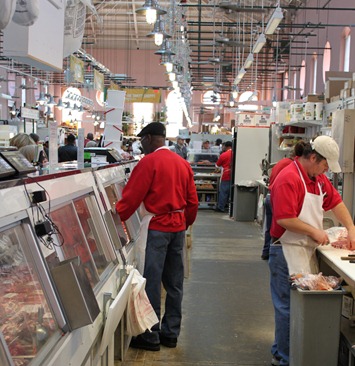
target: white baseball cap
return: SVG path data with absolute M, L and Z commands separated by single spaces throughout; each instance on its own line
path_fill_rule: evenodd
M 330 170 L 334 173 L 341 173 L 341 168 L 338 161 L 339 159 L 339 148 L 335 140 L 331 137 L 322 135 L 317 137 L 316 139 L 311 142 L 312 148 L 314 150 L 321 155 L 326 159 Z

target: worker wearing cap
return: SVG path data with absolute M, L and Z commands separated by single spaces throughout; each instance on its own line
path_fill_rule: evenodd
M 187 148 L 184 143 L 184 139 L 180 136 L 178 136 L 176 137 L 175 152 L 184 159 L 186 160 L 187 158 L 188 152 Z
M 122 198 L 116 205 L 116 210 L 122 220 L 126 220 L 137 210 L 141 203 L 144 203 L 146 214 L 142 220 L 140 238 L 146 234 L 148 239 L 143 240 L 145 247 L 145 253 L 143 275 L 146 279 L 146 292 L 158 318 L 161 318 L 161 282 L 166 290 L 165 311 L 160 324 L 153 325 L 152 332 L 146 332 L 132 339 L 131 346 L 152 351 L 158 351 L 161 344 L 171 348 L 176 347 L 180 329 L 182 314 L 181 310 L 183 291 L 184 267 L 183 251 L 186 228 L 194 223 L 199 205 L 192 170 L 189 163 L 165 146 L 165 126 L 158 122 L 152 122 L 142 129 L 138 136 L 145 154 L 133 170 L 129 180 L 122 193 Z
M 315 140 L 307 143 L 302 141 L 295 146 L 295 160 L 281 171 L 276 178 L 271 189 L 271 201 L 273 212 L 271 231 L 272 241 L 269 260 L 270 272 L 270 285 L 272 298 L 275 310 L 275 341 L 271 350 L 273 356 L 272 365 L 289 365 L 290 295 L 289 275 L 296 273 L 318 273 L 318 265 L 315 252 L 317 246 L 329 243 L 329 239 L 323 228 L 323 212 L 331 209 L 335 216 L 348 230 L 349 249 L 355 249 L 355 228 L 350 214 L 338 193 L 324 173 L 330 170 L 335 174 L 341 171 L 338 161 L 339 157 L 339 148 L 335 141 L 329 136 L 318 136 Z

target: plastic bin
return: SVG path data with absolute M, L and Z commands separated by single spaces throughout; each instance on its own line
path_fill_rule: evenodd
M 257 208 L 257 194 L 258 186 L 249 186 L 235 185 L 234 195 L 233 216 L 235 221 L 252 221 L 256 218 Z
M 343 290 L 323 291 L 309 291 L 297 289 L 291 290 L 290 329 L 290 366 L 337 366 L 338 362 L 338 356 L 340 332 L 341 313 Z

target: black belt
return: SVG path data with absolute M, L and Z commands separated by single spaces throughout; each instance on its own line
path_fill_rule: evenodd
M 271 237 L 273 238 L 271 238 L 272 240 L 272 245 L 281 245 L 281 243 L 280 238 Z

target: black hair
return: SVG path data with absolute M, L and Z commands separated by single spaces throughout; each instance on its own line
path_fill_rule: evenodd
M 75 137 L 73 134 L 69 134 L 67 137 L 67 142 L 72 143 L 74 143 L 76 138 Z
M 89 132 L 88 134 L 87 132 L 87 139 L 92 140 L 94 139 L 93 133 Z
M 294 155 L 298 157 L 302 157 L 301 156 L 307 159 L 309 159 L 309 158 L 311 154 L 315 154 L 316 158 L 316 161 L 319 162 L 326 158 L 323 157 L 323 156 L 313 149 L 311 144 L 310 142 L 306 142 L 302 140 L 298 142 L 297 143 L 294 148 Z
M 224 143 L 225 147 L 232 147 L 232 142 L 231 141 L 227 141 Z

